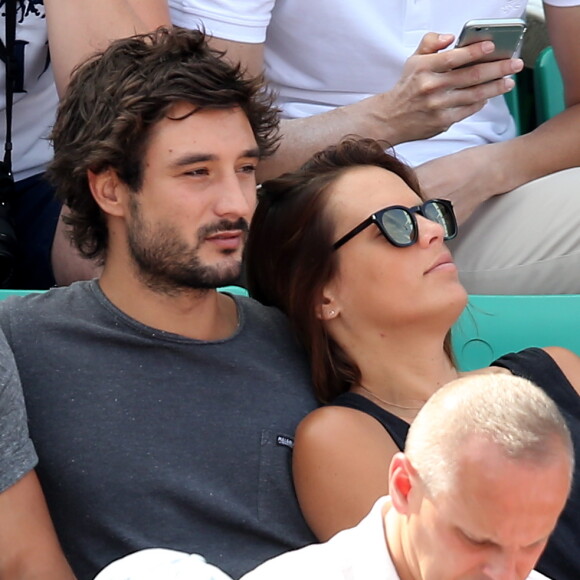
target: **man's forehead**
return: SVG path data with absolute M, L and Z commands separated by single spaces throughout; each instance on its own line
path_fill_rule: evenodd
M 177 101 L 168 108 L 165 114 L 165 118 L 167 119 L 179 121 L 194 115 L 199 117 L 201 115 L 214 112 L 220 113 L 240 114 L 247 118 L 247 116 L 243 110 L 239 105 L 232 103 L 231 106 L 216 106 L 214 107 L 186 101 Z
M 222 157 L 260 157 L 260 152 L 255 135 L 245 113 L 239 108 L 223 109 L 199 108 L 187 103 L 175 104 L 171 111 L 151 128 L 148 146 L 149 152 L 154 148 L 157 156 L 159 147 L 175 158 L 190 158 L 189 162 L 218 160 Z

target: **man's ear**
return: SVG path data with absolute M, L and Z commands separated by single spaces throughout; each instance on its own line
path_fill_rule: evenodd
M 88 170 L 88 182 L 94 199 L 104 213 L 114 216 L 125 216 L 127 188 L 119 179 L 116 173 L 113 169 L 109 168 L 98 173 Z
M 401 451 L 394 455 L 390 465 L 389 474 L 389 490 L 394 508 L 401 514 L 407 514 L 409 510 L 410 493 L 413 487 L 417 473 L 407 457 Z

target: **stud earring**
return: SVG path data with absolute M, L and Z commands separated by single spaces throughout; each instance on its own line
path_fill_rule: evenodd
M 335 312 L 334 310 L 330 310 L 328 313 L 329 317 L 333 317 L 335 316 Z

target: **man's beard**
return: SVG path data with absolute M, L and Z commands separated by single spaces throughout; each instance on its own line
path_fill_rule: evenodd
M 173 294 L 192 289 L 205 291 L 232 284 L 238 280 L 241 272 L 241 259 L 222 264 L 212 265 L 201 264 L 198 251 L 208 235 L 223 231 L 240 230 L 244 236 L 244 243 L 248 230 L 248 222 L 242 217 L 234 222 L 223 220 L 204 226 L 198 230 L 198 244 L 194 247 L 189 246 L 177 236 L 173 228 L 167 225 L 158 225 L 155 229 L 143 221 L 137 201 L 132 204 L 132 220 L 127 233 L 130 254 L 138 270 L 138 275 L 145 284 L 154 291 L 169 294 Z M 233 254 L 235 250 L 222 250 L 224 257 Z

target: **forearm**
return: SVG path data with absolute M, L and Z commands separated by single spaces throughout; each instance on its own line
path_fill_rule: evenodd
M 404 128 L 395 115 L 387 116 L 383 109 L 376 106 L 378 99 L 385 98 L 384 94 L 379 96 L 371 97 L 352 105 L 340 107 L 327 112 L 300 119 L 286 119 L 281 122 L 281 140 L 279 148 L 274 155 L 260 163 L 258 174 L 259 181 L 263 181 L 295 169 L 310 158 L 313 154 L 329 145 L 335 144 L 346 135 L 354 135 L 383 140 L 393 146 L 405 140 Z
M 447 77 L 437 76 L 437 84 L 431 86 L 432 74 L 405 74 L 391 90 L 372 96 L 350 105 L 337 108 L 328 112 L 301 119 L 283 121 L 281 127 L 282 137 L 280 147 L 274 156 L 264 161 L 257 176 L 260 181 L 274 177 L 286 171 L 293 170 L 305 161 L 314 153 L 338 141 L 346 135 L 353 135 L 381 140 L 392 146 L 405 142 L 429 138 L 446 130 L 454 123 L 478 111 L 489 98 L 510 90 L 514 83 L 511 79 L 502 77 L 497 81 L 478 84 L 475 79 L 481 80 L 482 70 L 465 70 L 458 72 L 467 78 L 455 76 L 453 82 Z M 489 63 L 495 66 L 505 75 L 520 67 L 520 61 L 508 61 Z M 452 90 L 445 89 L 446 83 L 466 85 Z M 491 77 L 501 74 L 496 71 L 488 72 Z
M 424 194 L 427 198 L 442 197 L 452 200 L 459 223 L 463 223 L 481 203 L 494 196 L 506 193 L 524 184 L 549 174 L 571 167 L 580 165 L 580 133 L 577 129 L 580 122 L 580 105 L 576 105 L 543 124 L 531 133 L 502 142 L 468 148 L 453 154 L 438 158 L 417 167 L 416 171 Z
M 159 0 L 100 0 L 96 2 L 92 0 L 45 0 L 45 5 L 51 60 L 58 92 L 61 96 L 66 89 L 70 75 L 75 66 L 82 62 L 96 51 L 104 49 L 112 40 L 151 30 L 162 25 L 169 25 L 170 21 L 167 3 Z
M 580 104 L 572 107 L 541 125 L 532 132 L 508 141 L 490 146 L 494 148 L 492 162 L 488 167 L 493 168 L 498 177 L 493 180 L 493 188 L 489 192 L 490 196 L 507 192 L 533 180 L 555 172 L 580 165 L 580 108 Z
M 74 580 L 74 576 L 60 548 L 35 472 L 29 472 L 22 479 L 0 494 L 0 578 L 12 580 Z
M 274 156 L 262 162 L 257 178 L 262 181 L 298 167 L 314 153 L 338 141 L 346 135 L 354 135 L 381 140 L 393 145 L 408 141 L 428 138 L 448 129 L 451 125 L 481 109 L 488 99 L 504 93 L 513 87 L 513 80 L 505 78 L 521 69 L 523 65 L 518 59 L 465 66 L 475 63 L 493 48 L 493 44 L 484 42 L 446 51 L 453 40 L 453 36 L 430 33 L 424 36 L 415 52 L 406 60 L 399 78 L 389 90 L 327 112 L 300 119 L 282 121 L 280 147 Z M 235 63 L 240 63 L 250 76 L 263 71 L 263 45 L 239 42 L 214 37 L 210 40 L 214 47 L 226 53 L 226 58 Z

